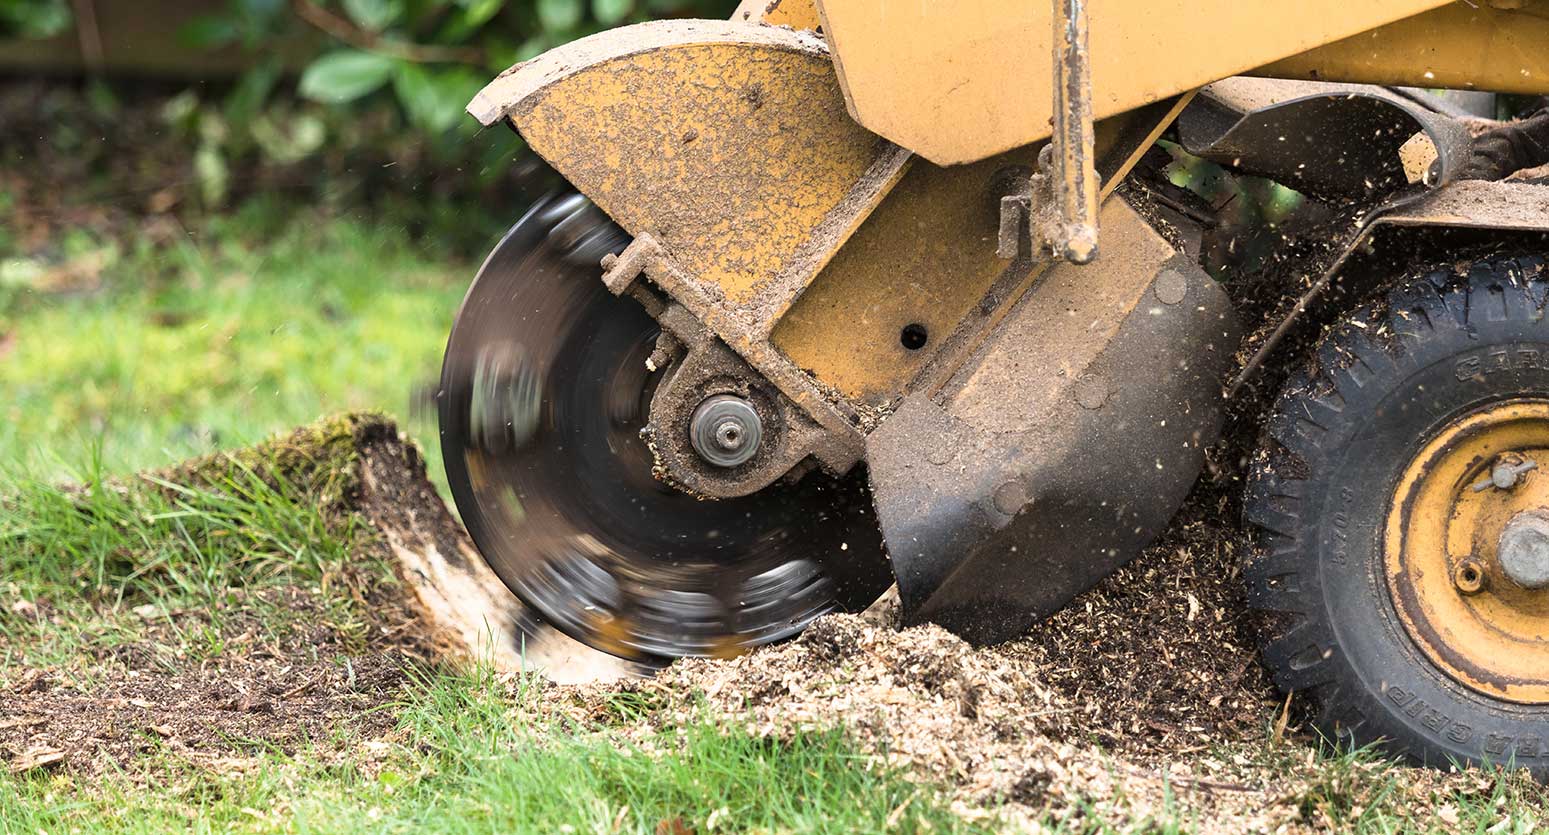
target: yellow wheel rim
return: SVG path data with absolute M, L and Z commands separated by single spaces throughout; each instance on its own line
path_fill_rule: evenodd
M 1411 461 L 1394 490 L 1386 521 L 1383 545 L 1387 580 L 1399 618 L 1419 648 L 1453 679 L 1487 696 L 1525 704 L 1549 704 L 1549 583 L 1539 577 L 1549 545 L 1549 485 L 1549 401 L 1517 400 L 1489 405 L 1457 419 L 1438 432 Z

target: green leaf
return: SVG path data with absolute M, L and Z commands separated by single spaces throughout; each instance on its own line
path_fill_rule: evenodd
M 343 7 L 350 18 L 362 28 L 374 32 L 380 32 L 399 20 L 403 15 L 405 8 L 403 0 L 343 0 Z
M 575 28 L 581 21 L 585 11 L 582 0 L 537 0 L 536 9 L 542 28 L 548 32 L 563 32 Z
M 616 25 L 626 19 L 633 9 L 633 0 L 592 0 L 592 12 L 597 21 L 608 26 Z
M 394 90 L 410 121 L 416 126 L 429 133 L 442 133 L 454 127 L 463 116 L 465 106 L 479 87 L 482 79 L 468 69 L 459 67 L 435 70 L 429 70 L 420 65 L 405 62 L 400 64 L 394 78 Z
M 281 74 L 282 66 L 277 58 L 272 57 L 257 63 L 242 76 L 226 97 L 223 107 L 227 120 L 236 125 L 246 125 L 258 114 L 267 101 Z
M 6 0 L 0 3 L 0 34 L 14 34 L 23 38 L 43 39 L 55 37 L 69 30 L 72 23 L 72 15 L 66 0 Z
M 321 148 L 327 137 L 326 125 L 317 117 L 306 113 L 285 118 L 264 114 L 255 119 L 251 127 L 251 134 L 256 144 L 269 159 L 281 164 L 292 164 L 314 153 Z
M 477 28 L 487 22 L 505 6 L 505 0 L 459 0 L 459 4 L 462 8 L 460 22 L 462 26 L 471 29 Z
M 240 34 L 239 28 L 231 19 L 221 16 L 203 16 L 190 21 L 181 27 L 176 36 L 179 43 L 193 49 L 213 49 L 227 45 L 237 40 Z
M 479 32 L 505 5 L 505 0 L 455 0 L 456 9 L 429 40 L 435 43 L 451 44 L 465 41 L 472 35 Z M 485 36 L 494 33 L 485 31 Z
M 166 102 L 162 107 L 161 112 L 162 119 L 176 130 L 191 134 L 195 130 L 200 109 L 200 102 L 197 94 L 193 89 L 185 90 Z
M 297 89 L 303 97 L 329 104 L 341 104 L 361 98 L 386 84 L 393 74 L 395 63 L 392 59 L 372 53 L 355 50 L 341 50 L 326 54 L 313 62 L 303 72 Z

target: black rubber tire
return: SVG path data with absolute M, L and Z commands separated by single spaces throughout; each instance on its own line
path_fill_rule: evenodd
M 1454 416 L 1503 397 L 1549 396 L 1549 325 L 1544 316 L 1549 286 L 1542 257 L 1493 258 L 1404 280 L 1382 300 L 1357 310 L 1322 341 L 1308 369 L 1291 378 L 1267 421 L 1265 445 L 1252 463 L 1244 505 L 1245 519 L 1257 535 L 1244 570 L 1250 606 L 1264 614 L 1262 658 L 1280 688 L 1310 695 L 1316 727 L 1332 740 L 1362 745 L 1372 743 L 1417 762 L 1444 767 L 1453 762 L 1489 762 L 1530 768 L 1541 779 L 1549 774 L 1549 705 L 1523 705 L 1488 697 L 1453 680 L 1427 659 L 1400 624 L 1384 577 L 1381 530 L 1393 488 L 1412 456 L 1432 433 Z

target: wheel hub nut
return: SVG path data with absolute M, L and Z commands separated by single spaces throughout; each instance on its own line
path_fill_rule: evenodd
M 1521 587 L 1534 590 L 1549 587 L 1549 515 L 1542 511 L 1530 510 L 1518 513 L 1506 524 L 1499 539 L 1497 555 L 1502 569 L 1508 578 Z
M 705 399 L 695 410 L 691 419 L 690 440 L 696 452 L 710 464 L 720 467 L 736 467 L 752 459 L 757 452 L 762 436 L 762 422 L 756 410 L 746 399 L 732 395 L 717 395 Z
M 1484 583 L 1484 573 L 1482 568 L 1476 560 L 1469 558 L 1457 564 L 1453 571 L 1453 581 L 1459 592 L 1465 595 L 1473 595 L 1482 590 Z

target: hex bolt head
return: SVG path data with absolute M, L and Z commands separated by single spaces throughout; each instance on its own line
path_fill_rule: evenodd
M 1498 541 L 1497 557 L 1504 572 L 1510 580 L 1523 588 L 1537 590 L 1549 587 L 1549 514 L 1541 510 L 1527 510 L 1516 514 L 1505 526 Z
M 1481 591 L 1484 587 L 1485 575 L 1483 568 L 1478 561 L 1470 557 L 1461 561 L 1454 567 L 1453 576 L 1454 585 L 1461 594 L 1472 595 Z
M 696 452 L 707 462 L 718 467 L 735 467 L 747 462 L 755 456 L 762 438 L 762 422 L 755 408 L 745 399 L 732 395 L 715 395 L 704 400 L 696 408 L 690 421 L 690 441 Z

